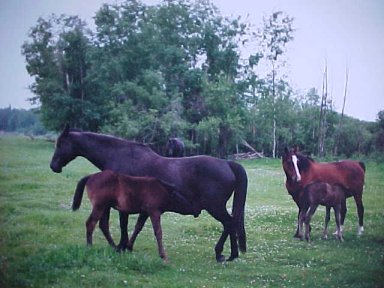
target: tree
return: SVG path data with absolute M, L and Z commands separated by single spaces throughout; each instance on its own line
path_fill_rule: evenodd
M 346 102 L 347 97 L 348 79 L 348 66 L 346 69 L 346 75 L 344 93 L 342 110 L 338 126 L 335 137 L 335 141 L 333 154 L 336 155 L 338 154 L 338 149 L 339 139 L 341 131 L 343 124 L 344 113 Z
M 317 154 L 318 150 L 319 125 L 320 113 L 320 97 L 317 90 L 315 88 L 311 88 L 300 102 L 297 122 L 301 124 L 298 132 L 296 133 L 297 137 L 295 144 L 305 148 L 305 152 L 306 151 L 311 154 Z
M 36 79 L 30 88 L 35 95 L 30 101 L 41 104 L 41 108 L 42 120 L 47 128 L 55 130 L 61 130 L 63 123 L 68 122 L 71 126 L 95 130 L 100 125 L 101 117 L 99 111 L 100 103 L 90 96 L 87 89 L 87 72 L 89 68 L 89 64 L 87 56 L 90 48 L 86 24 L 77 17 L 63 16 L 57 17 L 53 14 L 47 21 L 39 17 L 37 25 L 30 30 L 29 36 L 32 40 L 29 42 L 25 42 L 22 47 L 22 52 L 26 60 L 28 73 Z
M 204 147 L 218 147 L 210 153 L 223 157 L 228 154 L 230 148 L 235 146 L 243 136 L 245 114 L 244 116 L 244 104 L 240 99 L 236 92 L 236 87 L 233 82 L 228 80 L 224 75 L 215 82 L 205 82 L 205 99 L 208 113 L 206 117 L 200 122 L 197 128 L 204 136 Z
M 278 73 L 279 69 L 284 62 L 281 58 L 285 50 L 286 44 L 293 40 L 292 32 L 294 31 L 293 26 L 293 19 L 283 13 L 283 12 L 279 11 L 274 13 L 267 19 L 264 18 L 264 25 L 262 33 L 262 43 L 265 56 L 271 67 L 271 71 L 267 76 L 267 93 L 270 98 L 270 107 L 271 111 L 270 115 L 272 123 L 272 157 L 276 158 L 277 138 L 277 122 L 276 99 L 277 94 L 279 93 L 277 85 L 279 76 Z
M 99 70 L 92 70 L 93 78 L 98 80 L 93 87 L 100 87 L 100 91 L 114 103 L 113 116 L 104 128 L 113 129 L 124 135 L 124 129 L 138 141 L 163 143 L 169 135 L 185 137 L 187 145 L 197 147 L 200 137 L 197 132 L 205 133 L 205 123 L 219 123 L 219 140 L 212 149 L 213 153 L 217 153 L 223 156 L 229 148 L 236 134 L 228 131 L 235 131 L 231 124 L 239 122 L 222 118 L 230 114 L 228 109 L 234 107 L 219 107 L 221 103 L 231 98 L 241 99 L 241 95 L 236 91 L 239 61 L 238 49 L 247 26 L 238 19 L 232 20 L 222 17 L 214 6 L 208 2 L 202 1 L 165 1 L 159 6 L 146 6 L 137 1 L 133 1 L 120 5 L 104 5 L 96 15 L 97 31 L 93 58 Z M 135 129 L 127 129 L 127 122 Z M 141 123 L 154 123 L 143 127 Z M 202 140 L 201 144 L 206 146 L 206 141 Z M 151 115 L 152 121 L 145 120 Z M 135 135 L 130 134 L 135 131 Z
M 39 135 L 44 134 L 47 132 L 41 123 L 39 115 L 32 110 L 16 109 L 10 107 L 6 108 L 0 109 L 0 131 L 24 133 L 30 135 Z
M 383 110 L 379 112 L 377 116 L 376 136 L 376 140 L 375 142 L 377 151 L 384 153 L 384 110 Z
M 319 127 L 319 134 L 318 153 L 319 157 L 324 157 L 325 153 L 325 142 L 327 126 L 326 123 L 327 101 L 328 93 L 328 71 L 327 64 L 326 62 L 323 77 L 322 95 L 321 102 L 320 110 Z

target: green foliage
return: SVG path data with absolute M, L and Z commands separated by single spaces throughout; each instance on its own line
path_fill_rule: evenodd
M 378 151 L 383 152 L 384 152 L 384 110 L 383 110 L 379 112 L 377 118 L 377 123 L 376 127 L 372 128 L 376 131 L 375 132 L 376 137 L 375 142 L 376 146 Z
M 46 20 L 39 18 L 36 26 L 32 27 L 29 33 L 30 41 L 23 44 L 22 51 L 27 63 L 26 67 L 29 74 L 34 77 L 35 81 L 30 88 L 35 95 L 31 102 L 41 104 L 42 121 L 49 130 L 60 130 L 64 123 L 68 122 L 75 127 L 82 127 L 86 129 L 94 129 L 98 127 L 102 117 L 101 113 L 104 102 L 90 93 L 88 84 L 87 75 L 90 66 L 88 54 L 91 50 L 90 41 L 88 37 L 89 32 L 86 28 L 86 24 L 77 17 L 63 16 L 57 17 L 53 15 Z
M 29 110 L 17 109 L 13 109 L 10 107 L 6 108 L 0 109 L 0 131 L 9 132 L 15 132 L 28 134 L 33 135 L 39 135 L 46 134 L 46 130 L 41 123 L 39 115 L 37 111 Z
M 239 101 L 234 99 L 221 108 L 209 103 L 213 98 L 209 95 L 205 96 L 205 88 L 212 86 L 220 92 L 217 86 L 225 76 L 231 89 L 224 92 L 234 95 L 224 95 L 217 104 L 222 103 L 229 97 L 239 97 L 235 92 L 237 69 L 239 64 L 238 49 L 240 41 L 239 37 L 244 35 L 247 25 L 235 20 L 223 18 L 214 6 L 207 2 L 181 1 L 167 1 L 157 6 L 147 6 L 138 1 L 128 1 L 119 5 L 103 5 L 95 16 L 96 33 L 92 36 L 78 17 L 53 16 L 47 20 L 40 19 L 29 35 L 31 41 L 24 44 L 22 51 L 26 58 L 28 72 L 36 78 L 32 90 L 36 96 L 33 100 L 41 104 L 43 121 L 47 127 L 59 131 L 64 123 L 68 122 L 76 127 L 93 130 L 102 130 L 141 141 L 153 143 L 164 143 L 167 137 L 174 135 L 183 137 L 192 144 L 199 144 L 188 135 L 196 135 L 195 126 L 203 119 L 219 113 L 226 115 Z M 232 143 L 236 133 L 227 133 L 240 127 L 231 126 L 239 122 L 238 118 L 245 117 L 243 112 L 234 116 L 221 118 L 220 130 L 225 138 L 218 142 Z M 219 154 L 218 147 L 213 147 L 212 153 L 224 156 L 231 148 L 225 147 Z M 235 111 L 242 110 L 240 105 Z M 44 63 L 51 64 L 46 68 Z
M 284 53 L 285 47 L 288 43 L 294 39 L 292 33 L 294 31 L 293 24 L 293 19 L 281 11 L 278 11 L 273 13 L 268 19 L 264 19 L 264 26 L 262 36 L 268 60 L 274 62 L 278 60 Z
M 225 157 L 236 152 L 243 139 L 267 156 L 278 156 L 283 146 L 297 144 L 314 153 L 318 136 L 319 98 L 316 91 L 312 90 L 305 96 L 295 94 L 286 80 L 283 71 L 285 52 L 289 42 L 293 41 L 293 19 L 279 10 L 264 20 L 264 25 L 257 36 L 253 25 L 238 17 L 223 17 L 215 6 L 208 1 L 176 0 L 166 0 L 159 4 L 151 6 L 135 0 L 111 5 L 103 4 L 95 16 L 95 31 L 91 32 L 83 21 L 75 16 L 51 16 L 46 19 L 39 18 L 22 47 L 28 73 L 35 79 L 31 89 L 35 96 L 30 101 L 38 104 L 42 122 L 47 129 L 58 131 L 67 123 L 76 128 L 113 134 L 151 144 L 160 152 L 169 137 L 181 137 L 187 145 L 187 154 L 208 154 Z M 331 112 L 327 117 L 326 149 L 328 153 L 350 156 L 354 153 L 382 153 L 381 130 L 350 119 L 338 130 L 339 114 Z M 243 47 L 249 45 L 256 48 L 249 57 L 242 55 Z M 355 135 L 361 136 L 356 140 L 344 140 Z
M 163 236 L 164 245 L 170 259 L 170 264 L 164 264 L 157 254 L 156 243 L 149 220 L 138 238 L 133 252 L 117 253 L 110 248 L 98 228 L 94 233 L 94 246 L 89 248 L 85 243 L 85 222 L 91 210 L 88 198 L 84 197 L 81 209 L 72 213 L 70 206 L 76 183 L 83 176 L 96 171 L 92 165 L 82 158 L 74 160 L 59 175 L 51 172 L 48 165 L 55 145 L 41 140 L 30 141 L 27 137 L 0 137 L 0 287 L 140 287 L 323 287 L 332 286 L 355 287 L 380 287 L 384 281 L 382 270 L 383 258 L 384 217 L 382 192 L 384 188 L 382 179 L 384 164 L 367 163 L 366 183 L 363 198 L 365 206 L 365 234 L 359 238 L 356 234 L 357 216 L 353 199 L 347 199 L 348 211 L 345 226 L 345 243 L 340 243 L 335 239 L 321 240 L 324 211 L 321 207 L 313 217 L 312 241 L 311 245 L 293 238 L 297 216 L 297 208 L 283 186 L 284 175 L 280 161 L 273 159 L 264 159 L 240 162 L 245 166 L 249 179 L 245 216 L 248 251 L 232 262 L 217 265 L 214 255 L 214 248 L 223 227 L 204 211 L 198 219 L 167 212 L 162 216 Z M 112 210 L 110 222 L 112 234 L 117 242 L 119 234 L 118 214 Z M 131 215 L 128 230 L 132 231 L 136 217 Z M 332 217 L 329 229 L 334 229 L 335 225 Z M 230 247 L 227 243 L 224 253 L 228 255 Z M 228 209 L 232 206 L 229 200 Z

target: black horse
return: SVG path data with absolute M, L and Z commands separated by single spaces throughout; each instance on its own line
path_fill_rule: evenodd
M 184 144 L 182 140 L 178 138 L 169 138 L 169 139 L 166 146 L 166 156 L 169 157 L 184 157 Z
M 120 173 L 133 176 L 151 176 L 171 185 L 192 203 L 194 207 L 186 207 L 182 214 L 199 214 L 195 212 L 204 209 L 217 220 L 221 222 L 224 228 L 221 236 L 215 247 L 216 259 L 219 263 L 225 259 L 222 253 L 226 239 L 230 236 L 231 255 L 227 260 L 233 260 L 239 256 L 239 251 L 246 252 L 246 235 L 244 225 L 244 213 L 248 181 L 245 169 L 240 164 L 208 156 L 200 156 L 181 158 L 168 158 L 160 156 L 145 145 L 110 136 L 88 132 L 82 132 L 69 129 L 68 124 L 57 140 L 56 147 L 50 166 L 54 172 L 60 173 L 63 167 L 78 156 L 84 157 L 101 170 L 110 170 Z M 120 250 L 126 248 L 128 241 L 127 225 L 128 215 L 120 212 L 121 239 L 119 245 Z M 226 202 L 234 194 L 231 216 L 226 209 Z M 139 225 L 144 224 L 149 214 L 140 214 L 137 221 Z M 104 216 L 104 221 L 108 221 L 109 211 Z

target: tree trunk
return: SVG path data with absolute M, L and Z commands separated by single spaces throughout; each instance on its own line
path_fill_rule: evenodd
M 225 124 L 220 124 L 219 131 L 219 145 L 218 150 L 220 159 L 221 158 L 225 158 L 227 152 L 228 142 L 230 132 L 228 128 Z
M 272 66 L 273 67 L 272 74 L 272 90 L 273 104 L 272 102 L 273 108 L 273 143 L 272 152 L 273 158 L 276 158 L 276 116 L 275 97 L 275 65 L 273 61 Z
M 343 122 L 344 113 L 346 102 L 347 95 L 348 79 L 349 74 L 348 67 L 346 69 L 346 79 L 344 92 L 344 96 L 342 110 L 341 117 L 339 121 L 338 127 L 336 133 L 334 148 L 334 155 L 337 155 L 338 153 L 338 148 L 341 131 Z
M 327 61 L 325 65 L 325 70 L 323 78 L 323 85 L 322 98 L 320 110 L 319 132 L 319 148 L 318 153 L 319 157 L 324 157 L 325 155 L 325 151 L 324 146 L 326 130 L 326 121 L 327 91 Z

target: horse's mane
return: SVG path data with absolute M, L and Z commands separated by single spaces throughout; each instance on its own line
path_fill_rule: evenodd
M 70 127 L 69 132 L 85 132 L 83 130 L 75 128 L 71 128 Z
M 298 164 L 302 171 L 306 171 L 310 167 L 311 163 L 314 163 L 315 161 L 314 159 L 308 156 L 304 155 L 300 153 L 298 153 L 296 154 L 299 160 L 299 162 Z
M 127 146 L 127 145 L 131 146 L 135 146 L 146 149 L 153 151 L 150 147 L 145 144 L 138 142 L 129 140 L 111 135 L 95 133 L 93 132 L 85 132 L 81 130 L 77 129 L 70 129 L 70 132 L 79 133 L 81 133 L 81 135 L 88 136 L 94 139 L 96 139 L 100 142 L 112 146 Z

